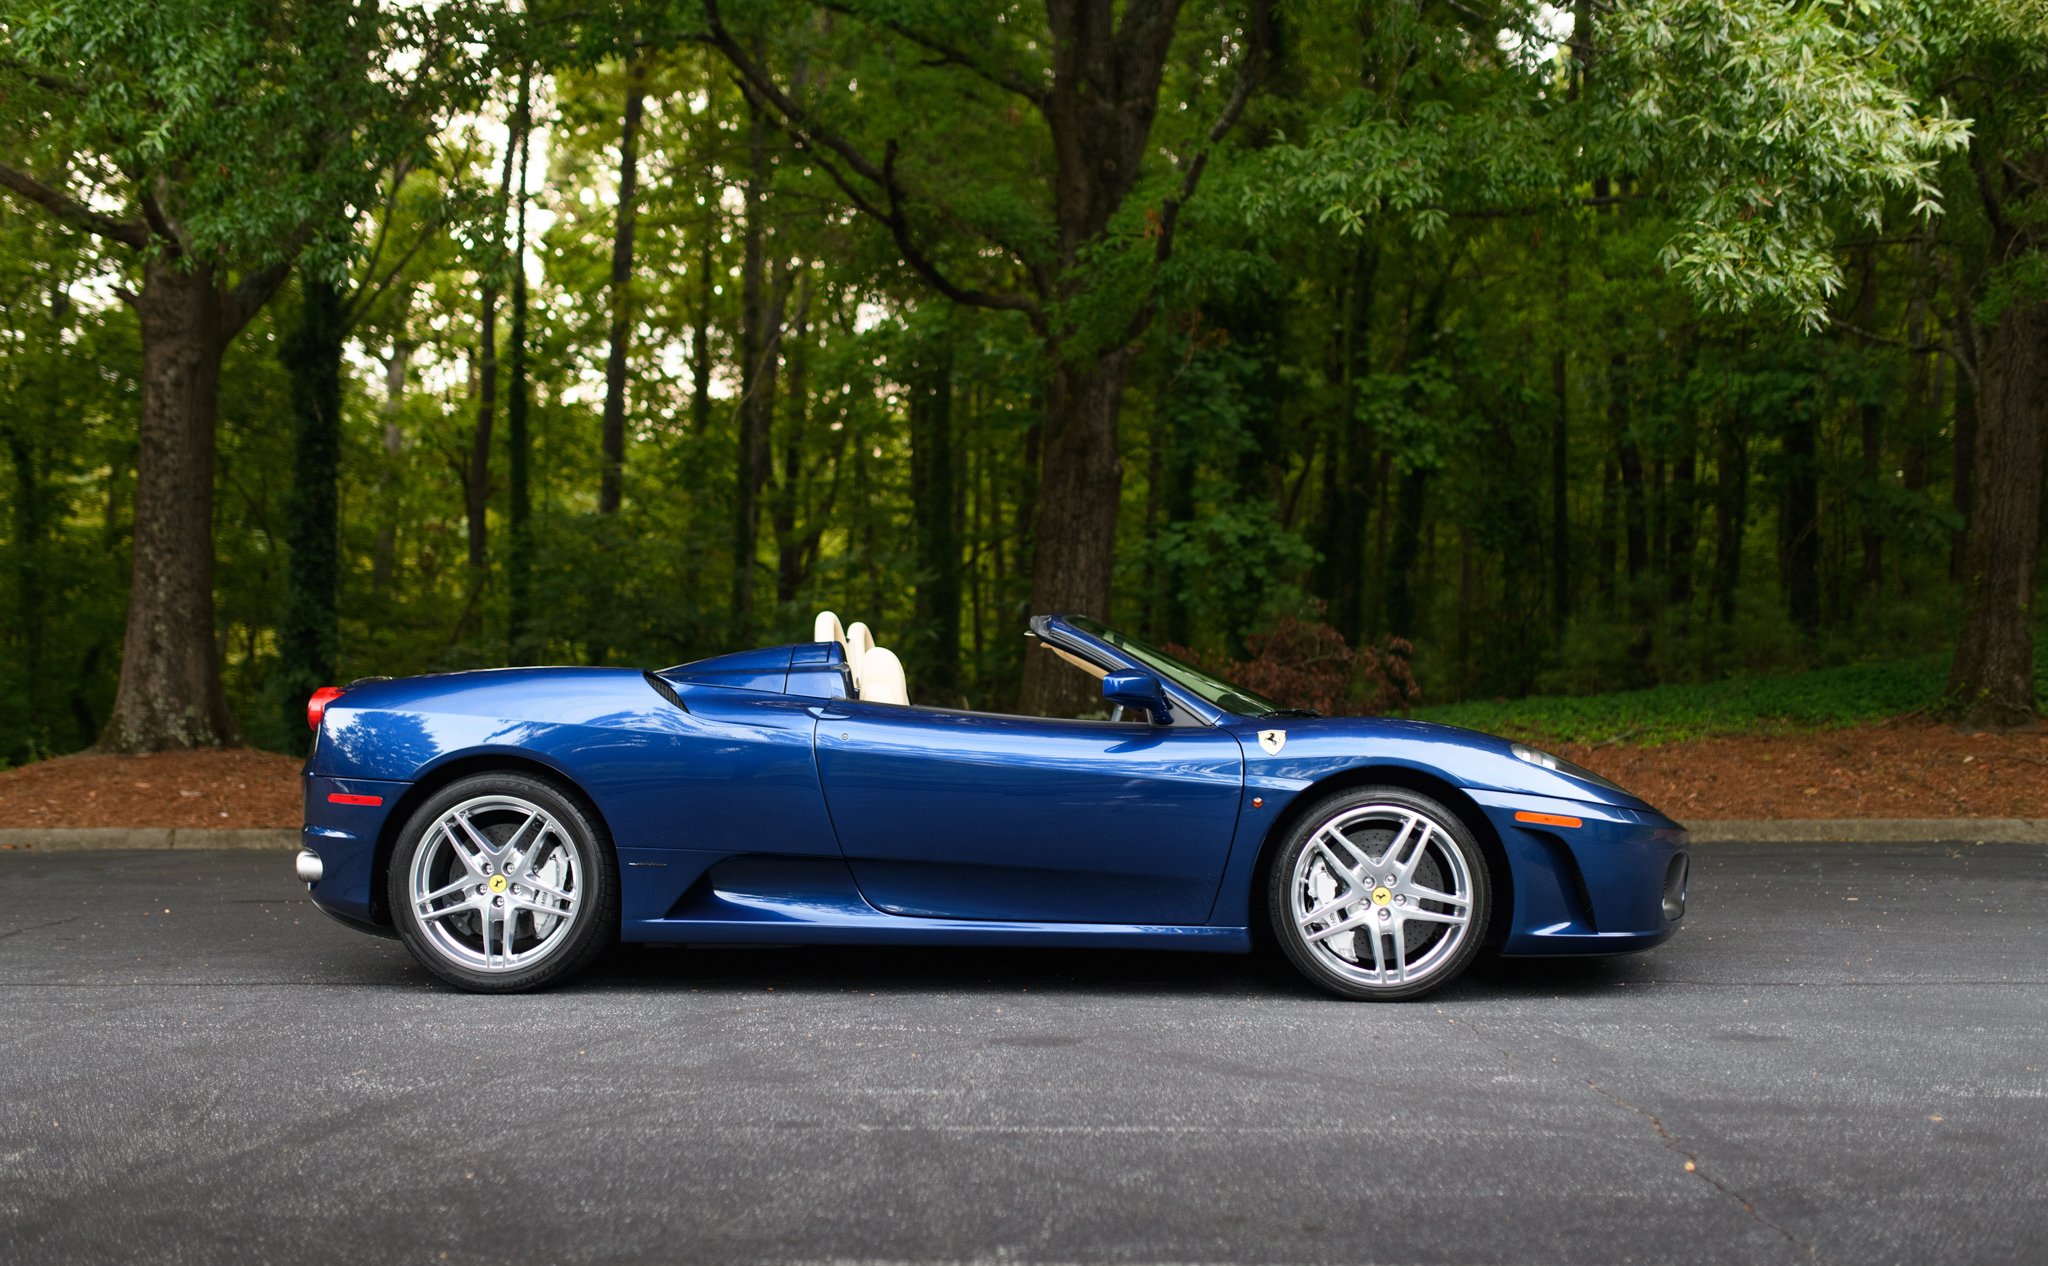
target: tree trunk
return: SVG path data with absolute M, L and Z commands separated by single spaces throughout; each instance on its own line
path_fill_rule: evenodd
M 1180 405 L 1169 390 L 1161 393 L 1160 407 L 1169 412 L 1161 427 L 1161 437 L 1165 447 L 1160 456 L 1161 477 L 1160 506 L 1163 519 L 1169 529 L 1193 522 L 1197 512 L 1195 489 L 1198 472 L 1194 442 L 1183 419 Z M 1161 567 L 1164 591 L 1161 598 L 1160 635 L 1167 642 L 1186 646 L 1192 639 L 1192 618 L 1189 589 L 1193 579 L 1185 562 L 1168 558 Z
M 736 447 L 736 480 L 731 611 L 735 641 L 742 644 L 753 635 L 754 589 L 761 495 L 769 469 L 769 433 L 773 415 L 778 314 L 772 312 L 766 250 L 765 198 L 767 185 L 772 176 L 767 149 L 768 122 L 761 104 L 749 94 L 749 165 L 743 200 L 742 318 L 738 351 L 742 376 Z
M 954 516 L 953 404 L 952 349 L 949 336 L 943 333 L 925 351 L 914 371 L 909 408 L 912 467 L 911 492 L 917 565 L 915 600 L 916 657 L 912 660 L 916 695 L 936 704 L 953 705 L 961 700 L 959 663 L 961 602 L 960 551 Z
M 515 124 L 518 158 L 515 225 L 510 254 L 512 268 L 507 411 L 508 478 L 507 505 L 508 552 L 506 565 L 508 606 L 507 642 L 509 663 L 532 663 L 531 628 L 532 541 L 530 488 L 531 438 L 529 421 L 530 391 L 527 367 L 528 288 L 525 265 L 528 149 L 531 127 L 529 84 L 523 74 Z
M 1748 467 L 1748 438 L 1739 418 L 1732 413 L 1722 418 L 1717 435 L 1716 534 L 1713 579 L 1713 605 L 1724 625 L 1733 623 L 1736 613 L 1743 544 L 1747 519 Z
M 2035 719 L 2033 633 L 2043 474 L 2043 427 L 2048 398 L 2043 369 L 2048 369 L 2048 303 L 2023 299 L 2006 308 L 1998 324 L 1980 338 L 1981 356 L 1972 507 L 1964 545 L 1965 616 L 1947 687 L 1948 701 L 1960 719 L 1972 724 L 2019 725 Z
M 1684 446 L 1673 468 L 1667 541 L 1668 595 L 1670 604 L 1683 616 L 1692 599 L 1695 543 L 1698 533 L 1698 504 L 1694 423 L 1689 420 L 1683 441 Z
M 809 327 L 810 293 L 808 272 L 804 272 L 798 283 L 799 297 L 784 343 L 788 349 L 789 378 L 780 470 L 770 515 L 777 546 L 776 593 L 779 605 L 794 603 L 808 577 L 811 557 L 810 543 L 798 528 L 805 481 L 803 467 L 807 443 L 809 399 Z
M 34 445 L 15 430 L 6 430 L 8 452 L 14 469 L 15 494 L 12 507 L 12 533 L 15 562 L 15 621 L 21 640 L 18 669 L 28 703 L 29 733 L 10 735 L 0 742 L 0 753 L 19 759 L 29 756 L 35 747 L 43 746 L 48 732 L 48 719 L 40 703 L 48 685 L 44 669 L 47 623 L 43 578 L 43 539 L 45 532 L 45 494 Z
M 1951 577 L 1959 583 L 1965 582 L 1968 572 L 1968 550 L 1969 524 L 1974 516 L 1978 462 L 1980 418 L 1977 386 L 1968 374 L 1958 372 L 1954 408 L 1954 433 L 1952 506 L 1963 523 L 1963 529 L 1955 536 L 1951 550 Z
M 1625 353 L 1616 352 L 1611 358 L 1609 372 L 1609 419 L 1615 439 L 1617 468 L 1621 485 L 1624 550 L 1624 572 L 1629 588 L 1629 604 L 1633 614 L 1641 601 L 1640 582 L 1649 565 L 1649 531 L 1642 451 L 1634 432 Z
M 1116 434 L 1120 398 L 1135 351 L 1125 346 L 1085 364 L 1059 359 L 1050 380 L 1043 431 L 1041 470 L 1034 515 L 1031 605 L 1033 614 L 1081 614 L 1105 620 L 1109 617 L 1122 470 Z M 1049 656 L 1038 652 L 1025 658 L 1022 708 L 1032 715 L 1073 716 L 1102 706 L 1093 682 L 1071 671 L 1060 672 Z
M 1413 640 L 1418 632 L 1419 615 L 1415 592 L 1414 575 L 1422 545 L 1422 530 L 1429 470 L 1418 467 L 1401 472 L 1396 496 L 1395 519 L 1387 575 L 1386 609 L 1388 631 L 1394 637 Z
M 718 232 L 716 208 L 708 209 L 700 243 L 697 273 L 697 293 L 691 333 L 691 397 L 690 416 L 692 432 L 701 437 L 708 433 L 711 415 L 710 381 L 713 361 L 710 346 L 714 280 L 713 242 Z
M 627 359 L 632 310 L 630 291 L 633 261 L 637 189 L 637 149 L 644 105 L 645 63 L 638 53 L 627 61 L 625 102 L 620 147 L 619 191 L 611 267 L 611 314 L 601 441 L 602 467 L 598 510 L 601 515 L 612 515 L 619 509 L 623 476 Z
M 214 270 L 209 265 L 182 269 L 176 261 L 158 255 L 145 262 L 143 287 L 137 299 L 143 350 L 143 383 L 135 497 L 132 573 L 120 678 L 111 715 L 98 743 L 102 751 L 137 752 L 216 746 L 232 741 L 232 725 L 224 698 L 213 620 L 213 485 L 219 376 L 226 335 Z
M 1088 248 L 1102 239 L 1139 178 L 1158 107 L 1161 81 L 1179 14 L 1178 0 L 1122 6 L 1067 0 L 1049 0 L 1051 77 L 1043 104 L 1053 163 L 1051 193 L 1057 229 L 1059 300 L 1081 298 L 1081 263 Z M 1070 613 L 1109 617 L 1122 472 L 1117 427 L 1121 393 L 1151 308 L 1136 312 L 1121 344 L 1087 357 L 1070 356 L 1065 329 L 1047 331 L 1045 350 L 1050 370 L 1032 536 L 1031 614 Z M 1042 652 L 1026 657 L 1020 707 L 1029 714 L 1070 716 L 1102 707 L 1093 682 L 1056 668 Z
M 372 553 L 372 591 L 381 599 L 388 595 L 395 580 L 401 493 L 400 464 L 403 458 L 405 437 L 401 418 L 409 364 L 417 345 L 400 335 L 393 340 L 391 355 L 385 365 L 385 399 L 382 409 L 382 462 L 378 477 L 378 526 Z
M 286 594 L 278 629 L 284 734 L 299 735 L 308 696 L 317 688 L 332 683 L 339 649 L 336 594 L 338 570 L 339 492 L 341 436 L 341 364 L 346 327 L 341 292 L 336 283 L 309 275 L 301 275 L 302 300 L 297 324 L 277 351 L 288 372 L 294 430 L 294 457 L 286 526 L 287 562 Z
M 1604 608 L 1611 613 L 1616 566 L 1616 465 L 1611 459 L 1603 462 L 1599 510 L 1593 547 L 1596 587 Z
M 498 267 L 486 273 L 479 295 L 479 332 L 477 356 L 477 417 L 472 436 L 466 490 L 468 562 L 471 569 L 472 601 L 488 567 L 488 534 L 487 517 L 490 487 L 489 469 L 497 396 L 497 313 L 501 275 Z M 508 137 L 493 228 L 498 237 L 498 264 L 505 260 L 504 218 L 508 210 L 515 162 L 525 141 L 517 134 Z M 519 92 L 523 105 L 528 89 L 527 73 L 523 68 Z M 518 263 L 523 267 L 523 242 Z
M 471 438 L 467 477 L 465 482 L 468 558 L 473 583 L 479 583 L 488 565 L 488 516 L 490 461 L 496 405 L 497 356 L 496 312 L 499 292 L 494 278 L 484 282 L 479 299 L 479 333 L 476 359 L 477 385 L 477 415 Z
M 1371 311 L 1378 252 L 1362 246 L 1354 252 L 1346 284 L 1340 292 L 1343 299 L 1336 367 L 1342 407 L 1336 419 L 1327 467 L 1324 544 L 1325 591 L 1329 596 L 1330 623 L 1350 644 L 1358 645 L 1363 625 L 1366 532 L 1372 504 L 1372 465 L 1375 443 L 1369 428 L 1359 420 L 1360 377 L 1367 370 Z
M 1865 497 L 1870 499 L 1863 509 L 1860 533 L 1861 577 L 1864 602 L 1874 604 L 1882 593 L 1884 535 L 1873 508 L 1882 488 L 1881 452 L 1883 439 L 1883 410 L 1875 395 L 1866 391 L 1866 397 L 1859 410 L 1859 442 L 1860 474 Z M 1859 252 L 1861 280 L 1856 318 L 1863 330 L 1877 329 L 1876 277 L 1874 248 L 1865 247 Z
M 1820 553 L 1818 441 L 1818 402 L 1805 392 L 1792 398 L 1783 444 L 1786 478 L 1781 522 L 1782 582 L 1789 617 L 1801 632 L 1810 635 L 1818 631 L 1821 619 L 1819 577 Z
M 1551 610 L 1553 635 L 1561 640 L 1570 613 L 1571 597 L 1571 558 L 1568 504 L 1568 380 L 1566 352 L 1561 348 L 1552 354 L 1551 367 L 1554 407 L 1550 438 L 1551 516 Z

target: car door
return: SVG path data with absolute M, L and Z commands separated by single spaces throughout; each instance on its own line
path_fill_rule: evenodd
M 880 909 L 902 915 L 978 920 L 1186 925 L 1206 922 L 1228 855 L 1243 789 L 1243 751 L 1231 733 L 1214 727 L 1035 718 L 838 700 L 822 711 L 814 744 L 828 811 L 844 853 L 865 898 Z

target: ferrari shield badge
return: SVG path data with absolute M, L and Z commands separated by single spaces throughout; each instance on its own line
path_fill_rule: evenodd
M 1282 750 L 1286 741 L 1286 731 L 1279 729 L 1259 730 L 1258 737 L 1259 744 L 1267 754 L 1276 755 Z

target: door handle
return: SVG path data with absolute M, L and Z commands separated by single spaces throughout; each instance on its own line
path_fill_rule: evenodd
M 820 720 L 842 720 L 849 719 L 851 714 L 839 710 L 831 704 L 809 705 L 805 710 L 814 718 Z

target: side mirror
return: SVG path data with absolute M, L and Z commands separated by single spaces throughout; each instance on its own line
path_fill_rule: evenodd
M 1108 673 L 1102 680 L 1102 689 L 1105 699 L 1126 709 L 1142 712 L 1157 724 L 1171 724 L 1171 708 L 1159 678 L 1151 673 L 1136 671 L 1121 671 Z

